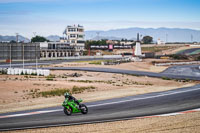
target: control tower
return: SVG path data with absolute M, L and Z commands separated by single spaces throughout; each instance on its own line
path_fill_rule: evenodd
M 139 38 L 139 32 L 137 35 L 137 39 L 135 49 L 135 56 L 137 57 L 141 57 L 142 55 L 141 48 L 141 44 Z

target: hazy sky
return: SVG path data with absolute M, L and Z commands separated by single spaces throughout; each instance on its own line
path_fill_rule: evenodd
M 132 27 L 153 28 L 164 27 L 175 28 L 187 28 L 200 30 L 200 0 L 0 0 L 0 35 L 14 35 L 15 33 L 19 33 L 24 36 L 31 37 L 33 36 L 33 32 L 35 32 L 39 35 L 45 36 L 52 35 L 61 35 L 67 25 L 76 24 L 80 24 L 84 26 L 86 30 L 104 30 L 124 28 Z

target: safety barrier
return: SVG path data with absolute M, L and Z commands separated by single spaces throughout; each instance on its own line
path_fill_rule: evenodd
M 8 68 L 7 70 L 7 74 L 10 75 L 35 75 L 42 76 L 46 76 L 50 75 L 50 70 L 40 69 L 35 70 L 37 69 L 28 69 L 14 68 Z
M 122 58 L 122 55 L 104 55 L 102 56 L 84 56 L 70 57 L 60 57 L 46 58 L 40 58 L 40 60 L 56 60 L 60 59 L 60 60 L 64 59 L 68 60 L 79 59 L 103 59 L 114 58 L 112 59 L 118 58 Z
M 195 64 L 199 64 L 200 62 L 200 61 L 193 61 L 189 62 L 176 62 L 162 63 L 155 63 L 155 66 L 162 66 L 175 65 L 186 65 Z

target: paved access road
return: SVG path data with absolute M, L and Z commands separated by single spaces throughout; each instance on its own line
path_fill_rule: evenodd
M 200 52 L 200 48 L 193 48 L 191 49 L 187 49 L 179 52 L 176 54 L 185 55 L 190 55 L 199 54 Z
M 180 65 L 176 66 L 173 66 L 168 68 L 161 73 L 163 74 L 178 75 L 183 76 L 187 76 L 198 77 L 196 78 L 200 79 L 200 65 Z
M 38 60 L 38 65 L 37 63 L 38 67 L 40 65 L 46 65 L 57 64 L 65 62 L 71 62 L 82 61 L 86 61 L 101 60 L 105 60 L 122 59 L 120 58 L 86 58 L 82 59 L 69 59 L 53 60 Z M 13 69 L 14 68 L 16 67 L 20 68 L 18 67 L 23 67 L 23 62 L 21 61 L 13 61 L 11 65 Z M 24 65 L 25 67 L 28 66 L 36 66 L 36 62 L 34 61 L 25 61 Z M 2 62 L 0 62 L 0 68 L 8 68 L 10 67 L 10 63 Z
M 163 114 L 181 111 L 198 108 L 200 108 L 200 84 L 192 87 L 182 88 L 175 90 L 168 91 L 155 93 L 151 93 L 142 95 L 131 96 L 122 98 L 118 98 L 107 100 L 94 102 L 86 103 L 89 109 L 88 115 L 78 114 L 72 114 L 72 116 L 66 116 L 63 112 L 61 106 L 52 108 L 47 108 L 36 110 L 23 111 L 19 112 L 3 114 L 0 114 L 0 131 L 21 129 L 45 127 L 54 126 L 68 125 L 89 123 L 102 122 L 108 121 L 123 120 L 138 117 L 154 115 Z
M 143 71 L 138 71 L 128 70 L 120 69 L 106 68 L 90 67 L 47 67 L 49 68 L 45 68 L 43 69 L 58 70 L 72 70 L 85 71 L 98 72 L 115 73 L 126 74 L 140 76 L 145 76 L 154 77 L 163 78 L 180 79 L 187 79 L 196 80 L 200 80 L 200 70 L 196 70 L 199 71 L 199 75 L 193 75 L 193 73 L 191 73 L 192 70 L 188 72 L 186 71 L 182 71 L 183 74 L 175 73 L 168 71 L 166 71 L 162 73 L 147 72 Z M 179 69 L 179 68 L 177 69 L 173 69 L 174 71 L 178 71 Z M 189 69 L 192 67 L 190 66 L 188 69 Z

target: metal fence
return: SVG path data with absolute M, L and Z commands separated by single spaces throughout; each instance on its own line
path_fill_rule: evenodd
M 28 44 L 24 43 L 0 43 L 0 60 L 30 60 L 40 59 L 40 45 L 37 43 L 26 43 Z

